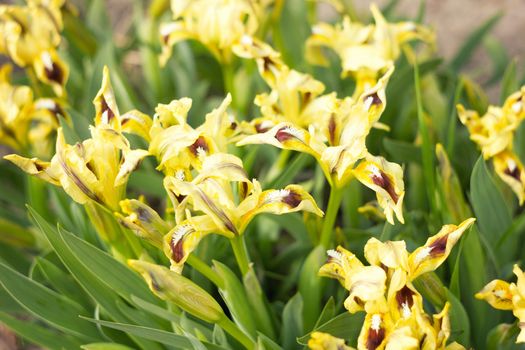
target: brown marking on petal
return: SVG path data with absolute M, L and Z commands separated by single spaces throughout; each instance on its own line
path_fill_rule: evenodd
M 146 222 L 150 222 L 151 220 L 151 214 L 145 209 L 141 207 L 137 207 L 136 212 L 137 210 L 138 219 L 141 221 Z
M 161 291 L 161 288 L 159 283 L 158 283 L 154 274 L 150 272 L 149 275 L 149 276 L 151 280 L 151 287 L 156 291 Z
M 183 259 L 184 255 L 183 247 L 184 237 L 181 237 L 174 245 L 173 238 L 170 242 L 170 246 L 172 253 L 172 259 L 177 263 L 178 263 Z
M 271 127 L 264 127 L 263 128 L 262 123 L 256 123 L 255 126 L 254 126 L 258 134 L 259 133 L 263 133 L 267 132 L 270 128 Z
M 302 140 L 300 139 L 295 135 L 291 132 L 290 127 L 286 126 L 285 126 L 283 127 L 282 127 L 276 132 L 275 137 L 278 141 L 282 143 L 283 142 L 291 139 L 295 139 L 301 141 L 302 143 Z
M 51 81 L 53 81 L 59 84 L 63 84 L 64 79 L 64 75 L 62 69 L 54 62 L 52 62 L 51 67 L 44 66 L 44 69 L 46 77 Z
M 209 151 L 209 147 L 204 137 L 200 136 L 199 136 L 197 140 L 190 146 L 189 147 L 190 151 L 196 156 L 198 156 L 198 150 L 201 149 L 205 152 L 208 153 Z
M 300 194 L 291 190 L 289 190 L 289 194 L 284 197 L 283 196 L 282 202 L 293 208 L 297 207 L 301 202 L 302 200 L 302 198 Z
M 239 125 L 235 122 L 233 122 L 231 123 L 229 128 L 232 130 L 236 130 L 238 126 Z
M 103 202 L 98 195 L 89 189 L 87 185 L 83 182 L 73 170 L 67 166 L 62 157 L 63 156 L 59 156 L 58 158 L 61 166 L 64 172 L 73 182 L 86 196 L 95 201 L 102 204 Z M 87 166 L 89 163 L 85 165 Z
M 245 199 L 247 197 L 248 191 L 248 184 L 245 182 L 241 182 L 240 185 L 240 197 L 241 201 Z
M 108 124 L 115 116 L 115 114 L 114 113 L 108 105 L 104 97 L 102 95 L 101 100 L 101 113 L 107 112 L 108 120 Z
M 504 173 L 507 175 L 512 177 L 518 181 L 521 181 L 520 177 L 521 173 L 517 165 L 512 171 L 508 166 L 505 170 Z
M 381 344 L 383 341 L 385 337 L 385 332 L 384 328 L 380 328 L 379 330 L 369 329 L 368 335 L 366 343 L 366 349 L 369 350 L 374 350 L 378 348 Z
M 45 169 L 45 167 L 37 162 L 34 163 L 36 169 L 37 169 L 38 172 L 44 171 Z
M 371 175 L 371 180 L 378 186 L 379 186 L 385 190 L 396 204 L 399 198 L 395 190 L 389 175 L 385 174 L 383 171 L 379 170 L 380 174 L 378 177 L 375 173 Z
M 422 349 L 424 344 L 426 340 L 427 335 L 425 334 L 424 334 L 419 343 L 419 348 L 421 348 Z
M 311 100 L 312 96 L 311 92 L 307 91 L 302 96 L 302 105 L 304 106 L 308 104 Z
M 329 139 L 330 144 L 333 145 L 335 144 L 335 137 L 336 125 L 335 116 L 333 112 L 330 117 L 328 125 Z
M 396 293 L 396 300 L 399 308 L 401 309 L 403 307 L 403 303 L 407 305 L 409 309 L 411 309 L 414 303 L 413 296 L 415 293 L 409 288 L 405 285 L 403 288 Z
M 372 98 L 372 102 L 371 105 L 377 106 L 382 104 L 383 103 L 381 99 L 379 97 L 376 91 L 373 93 L 366 96 L 365 97 L 364 101 L 371 97 Z
M 169 34 L 165 35 L 161 35 L 161 39 L 164 45 L 168 45 L 169 44 L 169 40 L 170 36 Z
M 430 244 L 429 248 L 431 249 L 429 253 L 432 256 L 436 256 L 444 254 L 446 250 L 446 247 L 448 239 L 448 234 L 445 235 L 437 239 L 433 242 Z
M 268 57 L 266 56 L 262 58 L 263 62 L 263 69 L 264 71 L 268 71 L 270 70 L 270 66 L 273 64 L 272 60 Z
M 198 189 L 198 193 L 200 197 L 214 214 L 218 216 L 227 229 L 235 235 L 239 235 L 239 233 L 235 226 L 231 220 L 224 211 L 217 206 L 201 189 Z

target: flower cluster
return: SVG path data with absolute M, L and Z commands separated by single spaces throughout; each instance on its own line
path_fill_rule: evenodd
M 519 319 L 518 326 L 520 330 L 516 343 L 525 343 L 525 275 L 521 269 L 515 264 L 513 271 L 517 278 L 517 283 L 510 283 L 500 280 L 494 280 L 487 284 L 480 292 L 476 294 L 476 298 L 484 300 L 488 302 L 493 307 L 500 310 L 512 310 L 515 317 Z
M 429 238 L 425 244 L 411 253 L 407 253 L 405 241 L 392 241 L 382 242 L 374 238 L 370 239 L 364 248 L 365 256 L 370 265 L 366 266 L 353 254 L 341 247 L 328 251 L 328 261 L 320 270 L 320 275 L 336 279 L 351 293 L 344 303 L 346 309 L 351 313 L 362 311 L 366 313 L 365 320 L 358 339 L 358 349 L 368 350 L 385 349 L 450 349 L 446 345 L 450 332 L 448 313 L 449 304 L 447 303 L 439 314 L 428 317 L 423 307 L 423 299 L 412 283 L 420 275 L 434 270 L 444 262 L 453 247 L 463 234 L 475 221 L 471 218 L 464 221 L 459 225 L 446 225 L 435 235 Z M 309 344 L 313 349 L 320 348 L 319 342 L 333 343 L 339 341 L 323 335 L 314 334 Z M 451 348 L 457 348 L 457 344 L 453 344 Z
M 357 22 L 353 22 L 346 16 L 341 23 L 334 26 L 327 23 L 319 23 L 313 27 L 312 34 L 306 43 L 306 57 L 311 63 L 326 66 L 329 62 L 322 49 L 327 47 L 335 51 L 341 59 L 343 77 L 350 76 L 354 77 L 357 82 L 356 94 L 361 94 L 367 87 L 375 85 L 379 72 L 386 70 L 399 56 L 402 49 L 409 50 L 408 46 L 404 44 L 412 40 L 419 40 L 432 44 L 434 40 L 434 33 L 427 27 L 411 22 L 388 23 L 377 7 L 373 4 L 371 10 L 375 23 L 367 25 Z
M 268 144 L 277 147 L 306 153 L 315 157 L 329 182 L 334 188 L 343 188 L 353 177 L 376 192 L 379 205 L 383 208 L 387 221 L 394 224 L 394 212 L 400 222 L 404 222 L 402 208 L 404 194 L 403 171 L 399 165 L 369 154 L 366 147 L 366 138 L 372 128 L 379 125 L 378 121 L 386 106 L 385 90 L 389 78 L 393 71 L 392 65 L 374 86 L 368 88 L 355 99 L 348 97 L 340 99 L 333 93 L 322 95 L 324 85 L 310 76 L 291 69 L 282 62 L 279 54 L 266 44 L 252 38 L 245 37 L 242 43 L 233 49 L 239 56 L 256 59 L 261 75 L 272 89 L 270 94 L 265 93 L 257 96 L 255 102 L 260 107 L 262 116 L 251 121 L 243 130 L 247 135 L 241 138 L 236 145 L 259 144 Z
M 525 86 L 521 90 L 514 93 L 508 97 L 502 107 L 490 106 L 485 114 L 481 118 L 476 111 L 466 110 L 463 106 L 457 105 L 460 120 L 468 129 L 470 133 L 470 138 L 480 147 L 484 159 L 493 159 L 494 168 L 499 177 L 514 191 L 518 198 L 521 206 L 525 200 L 525 173 L 523 165 L 518 156 L 514 153 L 513 148 L 514 135 L 519 125 L 525 118 L 525 106 L 523 101 L 525 98 Z
M 11 84 L 9 77 L 12 67 L 6 64 L 0 68 L 0 143 L 10 147 L 18 152 L 36 154 L 43 157 L 47 157 L 52 151 L 52 141 L 56 131 L 60 124 L 60 119 L 63 119 L 69 123 L 70 119 L 66 113 L 58 100 L 50 98 L 41 98 L 35 99 L 33 92 L 29 86 L 16 86 Z
M 0 53 L 8 55 L 19 67 L 31 67 L 40 81 L 51 86 L 58 96 L 65 94 L 64 86 L 67 80 L 69 72 L 68 68 L 59 57 L 56 50 L 60 43 L 61 39 L 60 33 L 63 26 L 61 8 L 64 4 L 64 0 L 29 0 L 26 6 L 12 5 L 0 5 L 0 28 L 3 38 L 0 42 Z

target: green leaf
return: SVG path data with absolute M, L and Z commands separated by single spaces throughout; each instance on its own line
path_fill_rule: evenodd
M 82 344 L 81 349 L 86 350 L 132 350 L 134 349 L 120 344 L 108 343 L 91 343 L 93 344 L 89 344 L 83 345 Z
M 314 327 L 314 329 L 318 327 L 327 322 L 335 316 L 336 309 L 335 304 L 334 298 L 330 297 L 328 301 L 325 305 Z
M 0 312 L 0 323 L 4 324 L 16 333 L 21 337 L 33 343 L 52 350 L 73 349 L 79 349 L 81 342 L 66 335 L 54 332 L 35 323 L 17 319 L 4 312 Z
M 243 286 L 235 274 L 225 265 L 217 261 L 213 261 L 214 268 L 219 276 L 224 282 L 224 286 L 219 288 L 219 292 L 229 309 L 235 322 L 239 327 L 242 330 L 246 333 L 254 337 L 256 333 L 256 329 L 248 299 Z
M 387 138 L 383 138 L 383 144 L 384 148 L 390 156 L 390 161 L 401 163 L 411 163 L 409 162 L 420 164 L 422 163 L 421 148 L 411 143 L 403 141 Z
M 48 260 L 41 257 L 35 257 L 35 269 L 39 270 L 53 288 L 57 290 L 61 294 L 70 298 L 70 299 L 75 301 L 79 304 L 87 307 L 92 306 L 92 302 L 87 297 L 81 288 L 72 277 L 54 264 Z
M 63 331 L 83 339 L 90 340 L 94 340 L 99 339 L 99 333 L 95 327 L 77 316 L 82 315 L 87 315 L 86 310 L 81 306 L 67 297 L 61 295 L 21 274 L 0 262 L 0 282 L 10 295 L 14 299 L 30 313 L 46 322 Z
M 492 177 L 487 168 L 485 161 L 480 157 L 474 167 L 471 177 L 471 201 L 477 221 L 477 226 L 483 237 L 491 247 L 495 247 L 505 232 L 510 226 L 512 222 L 512 217 L 510 209 L 502 194 L 497 187 Z M 508 240 L 503 248 L 506 249 L 496 249 L 496 256 L 501 261 L 509 261 L 513 256 L 516 246 L 512 240 Z
M 129 322 L 128 318 L 122 314 L 116 303 L 119 298 L 118 294 L 95 276 L 90 269 L 85 266 L 69 248 L 65 243 L 58 231 L 48 224 L 33 208 L 29 207 L 29 212 L 35 223 L 45 235 L 62 262 L 85 291 L 115 320 L 119 322 Z M 157 344 L 138 338 L 132 337 L 133 340 L 144 349 L 158 349 Z
M 296 349 L 300 348 L 300 347 L 296 340 L 299 335 L 303 333 L 303 318 L 302 314 L 303 308 L 303 302 L 301 294 L 297 293 L 289 300 L 285 307 L 283 311 L 282 322 L 281 343 L 284 349 Z
M 161 330 L 146 327 L 120 323 L 111 322 L 86 318 L 88 320 L 106 327 L 115 329 L 146 339 L 153 340 L 160 343 L 172 346 L 176 348 L 188 348 L 192 347 L 191 342 L 184 336 Z M 206 342 L 202 343 L 210 350 L 225 350 L 225 349 L 217 345 Z
M 325 260 L 325 249 L 319 245 L 312 251 L 306 259 L 302 267 L 299 280 L 299 292 L 304 303 L 303 312 L 303 324 L 305 332 L 313 328 L 321 312 L 321 302 L 323 286 L 324 284 L 318 274 L 319 269 Z
M 506 98 L 514 92 L 519 89 L 519 85 L 517 73 L 517 61 L 514 59 L 509 63 L 504 72 L 501 82 L 500 103 L 503 104 Z
M 63 229 L 59 228 L 59 233 L 64 242 L 71 251 L 85 267 L 91 271 L 99 280 L 106 284 L 107 288 L 111 289 L 127 300 L 131 302 L 131 295 L 135 295 L 151 303 L 161 304 L 160 302 L 150 291 L 143 279 L 133 271 L 106 253 Z
M 468 348 L 470 341 L 470 322 L 467 314 L 461 302 L 454 294 L 447 290 L 447 298 L 451 304 L 450 307 L 449 314 L 451 326 L 451 340 L 454 340 Z
M 5 243 L 11 246 L 22 247 L 32 247 L 35 243 L 35 238 L 32 232 L 27 228 L 21 226 L 11 221 L 4 218 L 0 218 L 0 241 Z
M 502 16 L 501 11 L 488 19 L 477 28 L 467 39 L 460 48 L 452 60 L 451 59 L 450 67 L 455 71 L 459 70 L 470 58 L 478 46 L 483 40 L 485 36 L 489 33 Z
M 514 150 L 518 156 L 522 163 L 525 163 L 525 123 L 523 122 L 522 122 L 516 131 L 514 137 Z

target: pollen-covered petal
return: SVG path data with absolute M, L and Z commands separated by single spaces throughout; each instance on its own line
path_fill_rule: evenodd
M 162 248 L 163 237 L 170 229 L 170 225 L 160 217 L 158 213 L 146 204 L 138 200 L 132 199 L 127 199 L 119 202 L 123 214 L 117 213 L 115 214 L 119 222 L 125 227 L 129 228 L 138 236 L 148 241 L 157 247 Z
M 444 225 L 438 233 L 428 239 L 424 246 L 418 248 L 410 254 L 409 259 L 410 279 L 412 280 L 424 273 L 435 270 L 437 268 L 443 263 L 450 253 L 451 250 L 456 243 L 461 237 L 464 232 L 474 223 L 475 219 L 473 218 L 469 218 L 457 226 L 455 225 Z
M 400 223 L 404 223 L 402 208 L 404 193 L 403 170 L 398 164 L 386 161 L 383 157 L 375 157 L 370 155 L 356 167 L 353 173 L 356 178 L 362 183 L 376 192 L 377 199 L 379 204 L 383 209 L 388 222 L 394 224 L 393 214 L 395 214 Z
M 312 350 L 352 350 L 355 349 L 346 345 L 344 340 L 333 336 L 327 333 L 318 332 L 314 332 L 310 335 L 310 339 L 308 341 L 308 348 Z
M 120 119 L 120 115 L 113 90 L 111 83 L 109 68 L 104 65 L 103 72 L 103 77 L 101 87 L 98 92 L 93 101 L 96 110 L 95 121 L 95 127 L 100 125 L 109 127 L 117 131 L 121 131 Z
M 60 182 L 57 177 L 56 170 L 51 169 L 51 163 L 49 162 L 42 161 L 36 158 L 27 158 L 14 154 L 4 156 L 4 160 L 5 159 L 11 162 L 28 174 L 35 176 L 56 186 L 60 186 Z
M 511 188 L 518 198 L 520 205 L 524 204 L 525 198 L 525 170 L 519 158 L 513 153 L 509 151 L 504 151 L 494 156 L 493 160 L 494 168 L 499 177 Z

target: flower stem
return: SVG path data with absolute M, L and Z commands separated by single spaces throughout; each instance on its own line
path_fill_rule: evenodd
M 243 277 L 248 273 L 250 261 L 245 241 L 244 236 L 240 235 L 241 236 L 236 236 L 230 240 L 231 245 L 238 265 Z
M 201 259 L 193 254 L 190 254 L 187 260 L 187 263 L 204 276 L 220 289 L 224 289 L 224 284 L 215 271 Z
M 255 349 L 255 342 L 251 339 L 245 334 L 228 318 L 224 317 L 218 324 L 228 333 L 232 336 L 247 349 Z
M 325 215 L 320 240 L 320 244 L 326 249 L 330 248 L 332 244 L 333 238 L 333 234 L 332 234 L 338 211 L 341 203 L 343 191 L 335 186 L 331 186 L 330 195 L 327 209 Z

